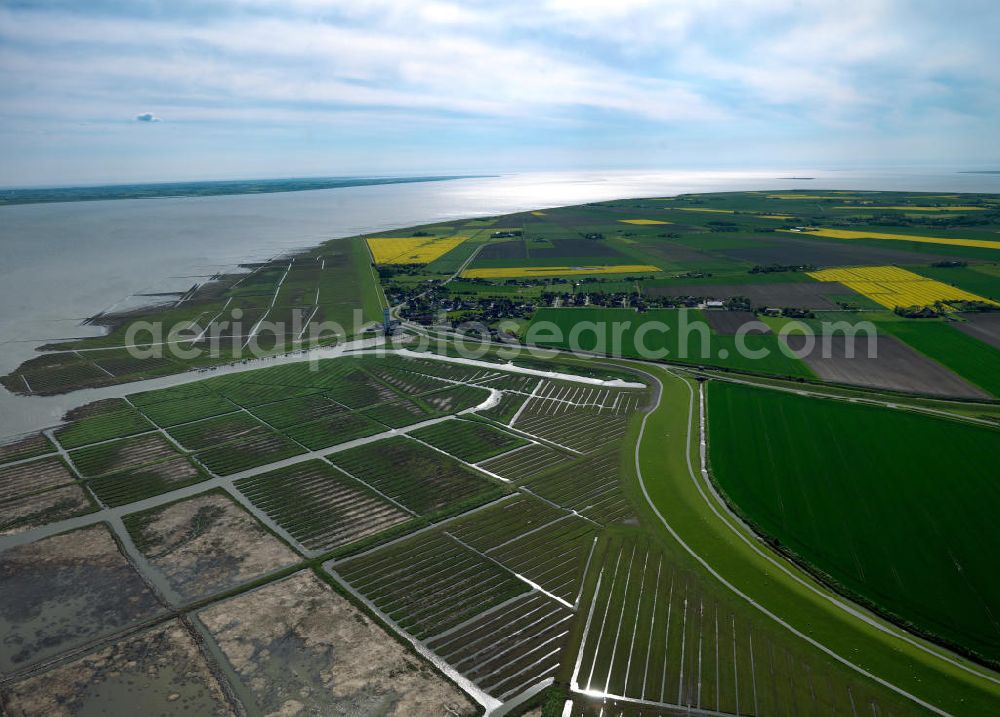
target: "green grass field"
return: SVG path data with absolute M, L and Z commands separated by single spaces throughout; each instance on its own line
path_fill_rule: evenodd
M 147 431 L 153 430 L 154 426 L 135 410 L 121 402 L 120 409 L 81 417 L 56 430 L 55 435 L 60 444 L 65 448 L 70 449 L 102 441 L 128 436 Z
M 578 336 L 578 350 L 612 354 L 624 357 L 646 358 L 743 370 L 791 377 L 809 377 L 813 374 L 804 363 L 782 353 L 775 335 L 750 334 L 746 336 L 746 347 L 756 352 L 764 351 L 767 355 L 759 358 L 741 355 L 735 337 L 713 334 L 699 311 L 688 309 L 669 309 L 649 311 L 641 314 L 625 309 L 573 308 L 569 309 L 543 309 L 537 312 L 526 334 L 529 341 L 544 346 L 571 347 Z M 545 325 L 556 326 L 561 333 L 561 338 L 553 340 L 541 331 Z M 617 321 L 621 330 L 614 328 Z
M 914 320 L 903 322 L 881 322 L 879 326 L 919 351 L 947 367 L 959 375 L 982 388 L 996 397 L 1000 397 L 1000 351 L 944 323 Z
M 1000 598 L 1000 583 L 993 556 L 981 548 L 990 542 L 1000 501 L 1000 488 L 991 478 L 1000 441 L 1000 431 L 911 413 L 812 398 L 724 383 L 711 383 L 708 394 L 711 466 L 717 481 L 742 514 L 766 534 L 859 597 L 923 631 L 964 647 L 993 662 L 1000 660 L 1000 629 L 990 611 Z
M 467 462 L 478 462 L 527 444 L 526 440 L 515 435 L 501 431 L 483 423 L 458 420 L 443 422 L 414 431 L 411 435 L 416 438 Z
M 335 465 L 412 512 L 425 517 L 451 514 L 488 501 L 500 495 L 503 491 L 497 484 L 453 459 L 408 438 L 393 437 L 334 454 L 330 459 Z
M 169 427 L 184 423 L 203 419 L 237 411 L 239 407 L 230 401 L 220 396 L 206 392 L 199 396 L 191 396 L 169 401 L 164 401 L 140 407 L 141 411 L 150 419 L 162 427 Z
M 466 230 L 458 229 L 454 234 L 470 237 L 440 257 L 429 263 L 425 268 L 426 273 L 444 274 L 449 275 L 455 273 L 477 250 L 482 244 L 488 241 L 489 233 L 484 231 L 476 230 Z
M 955 286 L 985 298 L 1000 300 L 1000 274 L 996 273 L 998 268 L 994 263 L 988 265 L 946 268 L 926 266 L 914 267 L 908 267 L 914 272 L 932 279 Z

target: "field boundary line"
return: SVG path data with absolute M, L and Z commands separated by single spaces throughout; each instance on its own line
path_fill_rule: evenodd
M 335 469 L 349 478 L 367 487 L 381 497 L 410 515 L 414 517 L 419 517 L 416 512 L 395 500 L 367 482 L 354 475 L 345 469 L 325 458 L 321 459 Z
M 576 662 L 570 682 L 570 690 L 576 690 L 578 686 L 578 679 L 586 646 L 592 619 L 596 608 L 597 600 L 604 574 L 606 565 L 602 565 L 594 590 L 594 594 L 581 639 Z
M 563 646 L 558 646 L 543 655 L 532 663 L 524 667 L 513 674 L 507 679 L 512 679 L 518 677 L 547 660 L 556 656 L 561 652 Z M 566 631 L 543 642 L 539 647 L 544 647 L 555 640 L 559 640 L 565 638 L 569 633 L 568 629 Z M 483 677 L 488 678 L 505 669 L 507 665 L 500 665 L 490 673 Z M 559 664 L 558 659 L 556 664 L 543 672 L 542 674 L 550 673 L 554 670 L 558 670 Z M 501 696 L 511 695 L 509 691 Z M 516 693 L 513 697 L 517 697 Z
M 501 717 L 547 688 L 551 686 L 555 681 L 554 677 L 549 676 L 538 683 L 524 690 L 519 694 L 506 701 L 499 707 L 488 713 L 487 717 Z
M 614 592 L 615 584 L 618 578 L 618 571 L 625 548 L 622 544 L 618 550 L 618 554 L 616 558 L 614 571 L 611 576 L 611 583 L 609 587 L 609 591 L 605 602 L 601 625 L 594 648 L 594 654 L 590 666 L 587 682 L 587 689 L 590 690 L 590 686 L 593 682 L 594 672 L 596 668 L 601 641 L 602 641 Z M 594 601 L 592 605 L 596 603 L 599 594 L 595 588 Z M 581 643 L 581 649 L 583 649 L 586 643 Z M 598 690 L 593 692 L 597 694 Z
M 514 603 L 525 598 L 526 595 L 530 595 L 533 593 L 529 592 L 516 595 L 498 604 L 470 617 L 458 624 L 441 632 L 426 638 L 422 641 L 426 644 L 440 640 L 449 636 L 473 622 L 487 616 L 508 608 Z
M 518 491 L 529 495 L 548 504 L 554 508 L 566 512 L 568 517 L 572 516 L 585 521 L 589 523 L 599 530 L 603 529 L 605 526 L 592 519 L 573 508 L 561 505 L 533 491 L 527 485 L 517 486 Z M 594 506 L 587 506 L 584 510 L 588 509 Z
M 629 654 L 626 666 L 626 671 L 623 680 L 624 688 L 628 690 L 628 679 L 631 672 L 632 658 L 634 653 L 635 639 L 638 632 L 638 619 L 633 627 L 629 650 Z M 643 562 L 642 575 L 638 593 L 640 598 L 637 607 L 641 604 L 643 589 L 645 587 L 646 575 L 646 569 L 648 565 L 649 555 L 650 551 L 648 546 L 647 546 Z
M 487 662 L 492 662 L 518 648 L 531 643 L 535 636 L 527 636 L 527 637 L 488 657 Z M 553 651 L 547 653 L 537 660 L 511 675 L 506 679 L 511 679 L 520 675 L 561 650 L 560 646 Z M 552 642 L 563 638 L 569 633 L 568 629 L 540 643 L 533 651 L 544 648 Z M 482 675 L 481 679 L 487 679 L 507 668 L 508 664 L 500 663 L 490 672 Z M 573 615 L 565 615 L 560 618 L 547 629 L 557 628 L 567 621 L 572 619 Z M 523 629 L 528 629 L 547 619 L 551 615 L 543 615 L 535 620 Z M 484 650 L 480 650 L 468 659 L 479 656 Z
M 905 402 L 913 399 L 949 401 L 949 397 L 933 397 L 915 394 L 900 396 L 896 398 L 870 398 L 863 396 L 841 395 L 803 388 L 796 388 L 742 379 L 714 372 L 703 372 L 709 379 L 809 397 L 824 400 L 829 400 L 925 414 L 941 418 L 990 427 L 996 429 L 997 424 L 988 420 L 950 412 L 940 409 L 915 405 Z M 865 387 L 843 384 L 829 383 L 822 386 L 826 388 L 864 391 Z M 674 366 L 672 368 L 684 371 L 691 370 L 684 367 Z M 987 406 L 981 403 L 970 403 L 970 405 Z M 866 389 L 877 394 L 877 389 Z
M 375 288 L 375 292 L 379 300 L 380 309 L 391 308 L 384 294 L 380 281 L 375 272 L 376 261 L 372 250 L 367 238 L 363 236 L 358 237 L 365 247 L 365 251 L 368 255 L 369 259 L 368 266 L 372 281 Z M 323 260 L 323 267 L 325 271 L 325 257 Z
M 507 431 L 515 433 L 524 438 L 528 439 L 537 444 L 542 444 L 550 448 L 561 450 L 565 452 L 571 453 L 578 457 L 585 456 L 587 454 L 551 440 L 537 435 L 510 425 L 504 426 Z
M 575 613 L 575 608 L 568 601 L 553 594 L 538 584 L 492 557 L 470 545 L 452 533 L 447 530 L 442 531 L 450 538 L 463 547 L 475 553 L 481 557 L 495 564 L 525 583 L 535 590 L 551 599 L 556 601 Z
M 525 443 L 527 444 L 517 446 L 509 450 L 491 457 L 483 459 L 482 461 L 478 461 L 475 465 L 496 459 L 508 457 L 509 456 L 532 445 L 538 445 L 531 442 Z
M 466 467 L 507 484 L 511 484 L 511 481 L 477 465 L 464 460 L 454 455 L 436 447 L 408 433 L 403 436 L 412 440 L 461 464 Z M 453 416 L 448 416 L 442 422 L 450 420 L 455 420 Z
M 459 277 L 464 270 L 471 264 L 478 255 L 489 244 L 488 237 L 486 241 L 481 243 L 475 248 L 473 252 L 459 267 L 451 276 L 442 283 L 447 284 Z M 475 231 L 466 241 L 479 238 L 479 235 L 483 233 L 487 229 L 483 228 Z
M 508 426 L 512 427 L 528 404 L 536 395 L 544 380 L 543 378 L 540 378 L 536 384 L 532 391 L 518 409 L 514 415 L 507 423 Z
M 12 467 L 22 466 L 26 464 L 45 459 L 50 459 L 59 457 L 58 449 L 53 451 L 35 456 L 5 463 L 0 464 L 0 470 L 6 469 Z M 44 490 L 40 491 L 34 491 L 28 494 L 33 495 L 39 492 L 46 492 Z M 43 432 L 54 429 L 44 429 Z M 523 448 L 527 446 L 520 446 L 517 448 Z
M 566 513 L 542 525 L 523 533 L 519 534 L 485 550 L 486 553 L 497 550 L 523 538 L 549 527 L 561 521 L 568 519 L 573 516 L 571 513 Z
M 580 602 L 582 598 L 583 593 L 590 567 L 592 563 L 592 559 L 597 547 L 599 536 L 595 535 L 592 540 L 590 549 L 587 560 L 581 573 L 581 584 L 574 602 L 575 609 L 579 609 Z
M 649 667 L 649 658 L 653 651 L 654 645 L 653 636 L 655 631 L 658 599 L 663 562 L 663 555 L 661 551 L 658 555 L 657 573 L 653 596 L 653 602 L 650 615 L 651 615 L 649 632 L 647 640 L 647 645 L 642 684 L 640 690 L 640 699 L 644 698 L 648 679 Z M 638 623 L 636 629 L 638 632 Z
M 335 557 L 325 561 L 324 565 L 328 565 L 334 568 L 340 564 L 358 558 L 363 557 L 387 547 L 434 530 L 443 530 L 453 522 L 497 505 L 518 495 L 512 492 L 458 514 L 446 518 L 441 521 L 429 524 L 418 529 L 404 534 L 385 542 L 378 544 L 359 552 L 339 557 Z
M 619 616 L 619 620 L 615 631 L 615 635 L 612 642 L 612 648 L 609 660 L 608 672 L 604 682 L 605 686 L 605 692 L 610 683 L 615 664 L 615 655 L 617 654 L 622 627 L 629 595 L 629 590 L 633 569 L 633 564 L 636 555 L 637 545 L 633 544 L 632 551 L 625 574 L 625 581 L 622 593 L 621 606 L 622 611 Z M 648 556 L 648 548 L 646 553 Z
M 325 572 L 329 575 L 340 585 L 376 615 L 384 624 L 388 625 L 413 647 L 415 651 L 429 661 L 477 702 L 485 708 L 487 714 L 491 714 L 496 708 L 500 707 L 502 703 L 488 694 L 459 672 L 446 661 L 401 627 L 370 600 L 350 585 L 340 574 L 324 565 Z
M 311 314 L 309 316 L 305 321 L 302 329 L 296 338 L 296 340 L 301 341 L 303 336 L 311 324 L 311 322 L 320 307 L 318 302 L 319 294 L 319 290 L 317 287 L 316 303 Z

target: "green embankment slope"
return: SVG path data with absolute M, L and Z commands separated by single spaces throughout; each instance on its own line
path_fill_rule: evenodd
M 659 406 L 648 416 L 636 456 L 646 494 L 663 522 L 663 527 L 734 593 L 846 667 L 879 683 L 914 706 L 937 714 L 980 715 L 992 713 L 1000 699 L 1000 677 L 942 649 L 912 637 L 854 607 L 816 583 L 795 566 L 777 556 L 748 535 L 745 528 L 724 511 L 699 477 L 697 386 L 659 367 L 645 367 L 646 371 L 662 381 L 664 392 Z

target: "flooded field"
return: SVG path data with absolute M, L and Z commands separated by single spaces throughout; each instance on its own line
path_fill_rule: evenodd
M 111 714 L 223 717 L 236 714 L 192 635 L 180 621 L 173 620 L 148 631 L 113 644 L 103 649 L 16 684 L 7 693 L 0 704 L 10 717 L 32 717 L 38 715 L 50 717 L 86 717 Z
M 136 544 L 144 554 L 152 568 L 160 572 L 176 593 L 186 600 L 202 598 L 240 585 L 294 563 L 298 560 L 296 554 L 260 526 L 258 522 L 230 499 L 220 494 L 210 493 L 172 504 L 158 510 L 126 516 L 125 523 Z
M 464 693 L 396 641 L 309 571 L 300 573 L 203 610 L 197 616 L 208 629 L 244 685 L 251 691 L 260 712 L 305 715 L 356 714 L 404 717 L 417 714 L 474 715 L 479 709 Z
M 163 606 L 118 549 L 118 545 L 105 525 L 97 525 L 15 547 L 0 554 L 0 672 L 10 673 L 124 627 L 153 617 L 162 612 Z

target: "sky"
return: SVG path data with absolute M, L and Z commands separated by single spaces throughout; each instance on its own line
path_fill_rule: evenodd
M 862 168 L 939 166 L 1000 169 L 1000 41 L 1000 4 L 993 0 L 496 0 L 461 2 L 441 0 L 0 0 L 0 186 L 259 177 L 386 175 L 613 169 Z

